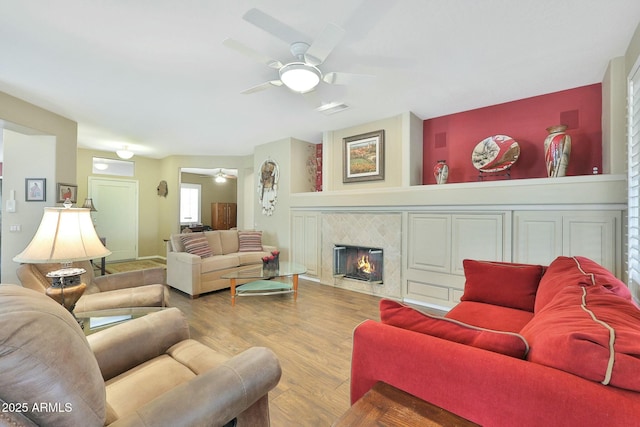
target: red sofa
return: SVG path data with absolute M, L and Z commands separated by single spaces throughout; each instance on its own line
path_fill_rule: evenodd
M 462 301 L 444 317 L 433 316 L 391 300 L 380 301 L 381 321 L 366 320 L 354 330 L 351 384 L 352 405 L 378 381 L 385 382 L 484 426 L 620 426 L 637 425 L 640 421 L 640 312 L 625 285 L 597 263 L 582 257 L 558 257 L 549 267 L 518 264 L 464 260 L 466 282 Z

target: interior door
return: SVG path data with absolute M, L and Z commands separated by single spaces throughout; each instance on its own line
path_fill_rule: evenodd
M 102 178 L 89 177 L 89 197 L 92 198 L 97 211 L 92 213 L 98 235 L 106 239 L 106 246 L 113 253 L 108 257 L 108 261 L 113 261 L 137 259 L 138 253 L 138 182 L 134 180 Z

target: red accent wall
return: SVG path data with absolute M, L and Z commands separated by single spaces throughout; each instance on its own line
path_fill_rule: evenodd
M 471 162 L 471 153 L 478 143 L 489 136 L 501 134 L 513 137 L 520 145 L 520 157 L 511 169 L 511 179 L 547 177 L 543 146 L 547 133 L 546 128 L 553 125 L 564 124 L 570 125 L 566 132 L 572 137 L 572 148 L 567 175 L 592 175 L 594 166 L 602 173 L 602 89 L 600 83 L 552 93 L 426 120 L 423 123 L 423 184 L 435 184 L 433 168 L 438 160 L 445 160 L 449 166 L 448 183 L 477 181 L 479 174 Z M 491 179 L 505 179 L 496 177 Z

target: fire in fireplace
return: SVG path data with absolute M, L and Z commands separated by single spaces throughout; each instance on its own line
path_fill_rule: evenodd
M 383 249 L 367 247 L 343 245 L 334 245 L 334 277 L 344 277 L 364 281 L 375 284 L 383 284 Z

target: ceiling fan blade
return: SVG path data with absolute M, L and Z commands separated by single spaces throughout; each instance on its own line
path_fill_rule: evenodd
M 297 42 L 309 42 L 309 37 L 275 18 L 256 8 L 253 8 L 244 14 L 243 19 L 251 23 L 261 29 L 284 41 L 289 44 Z
M 329 23 L 325 27 L 316 40 L 314 41 L 305 54 L 305 61 L 310 64 L 316 66 L 322 64 L 341 40 L 345 34 L 345 30 L 334 24 Z
M 345 85 L 354 83 L 368 79 L 374 78 L 376 76 L 361 74 L 357 74 L 338 72 L 328 72 L 323 77 L 323 81 L 326 83 L 336 85 Z
M 264 64 L 271 68 L 278 69 L 284 65 L 279 61 L 271 58 L 251 48 L 236 40 L 228 38 L 223 41 L 223 45 L 251 58 L 256 61 Z
M 278 80 L 273 80 L 258 85 L 245 90 L 240 93 L 243 94 L 250 94 L 264 90 L 275 86 L 276 87 L 282 86 L 282 81 Z

